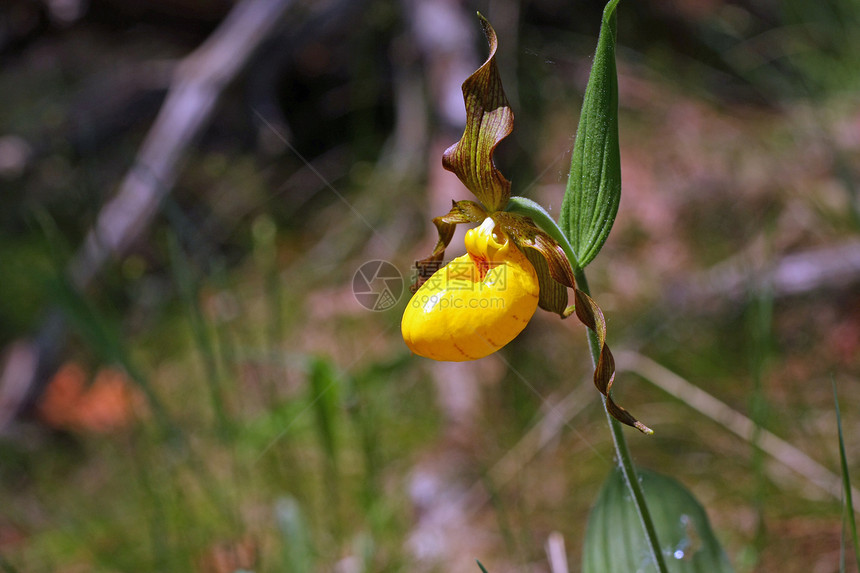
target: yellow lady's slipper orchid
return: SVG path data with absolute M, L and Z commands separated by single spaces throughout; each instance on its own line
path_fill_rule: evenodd
M 618 420 L 647 433 L 652 432 L 614 402 L 610 394 L 615 375 L 614 359 L 606 342 L 606 324 L 601 310 L 591 298 L 577 287 L 572 264 L 576 259 L 565 235 L 542 207 L 522 197 L 511 197 L 511 184 L 495 166 L 493 156 L 496 147 L 513 130 L 513 114 L 507 101 L 495 61 L 497 37 L 489 22 L 479 15 L 490 49 L 489 57 L 462 85 L 467 117 L 463 137 L 443 153 L 442 164 L 445 169 L 454 173 L 479 201 L 456 200 L 448 214 L 432 219 L 440 237 L 430 256 L 417 262 L 416 291 L 403 315 L 401 329 L 406 344 L 416 354 L 439 361 L 466 361 L 485 357 L 507 344 L 523 330 L 538 306 L 565 318 L 573 314 L 596 334 L 600 352 L 594 372 L 594 383 L 605 398 L 607 411 Z M 466 233 L 467 253 L 437 271 L 458 224 L 482 223 Z M 575 305 L 568 306 L 568 288 L 574 292 Z
M 494 220 L 488 217 L 479 227 L 468 230 L 465 239 L 467 254 L 453 260 L 430 277 L 414 294 L 403 316 L 401 326 L 406 345 L 416 354 L 439 361 L 462 361 L 479 359 L 492 353 L 510 342 L 523 330 L 538 306 L 539 294 L 538 277 L 531 263 L 501 229 L 497 229 Z

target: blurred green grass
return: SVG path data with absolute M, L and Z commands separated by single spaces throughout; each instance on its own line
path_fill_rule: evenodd
M 307 95 L 295 124 L 297 145 L 310 157 L 334 148 L 346 149 L 331 183 L 372 227 L 373 231 L 321 184 L 300 182 L 271 197 L 302 164 L 289 153 L 274 157 L 257 153 L 240 118 L 227 116 L 195 151 L 150 237 L 127 261 L 109 267 L 99 285 L 79 301 L 93 312 L 81 314 L 67 357 L 92 371 L 117 361 L 157 394 L 175 431 L 166 433 L 150 407 L 138 404 L 130 426 L 105 434 L 74 430 L 33 431 L 23 440 L 0 439 L 0 554 L 17 571 L 215 570 L 215 555 L 233 555 L 233 569 L 379 571 L 434 570 L 416 561 L 413 536 L 430 510 L 415 503 L 415 476 L 432 467 L 453 492 L 476 487 L 490 493 L 483 503 L 463 504 L 451 528 L 464 544 L 442 546 L 447 556 L 437 570 L 476 570 L 476 557 L 491 571 L 546 569 L 542 547 L 550 531 L 564 534 L 571 563 L 578 563 L 586 517 L 614 460 L 597 396 L 506 483 L 494 484 L 493 468 L 558 401 L 589 378 L 586 341 L 579 325 L 541 316 L 498 357 L 459 376 L 477 395 L 467 424 L 451 417 L 436 389 L 448 372 L 406 353 L 397 328 L 405 300 L 383 313 L 366 312 L 351 296 L 352 273 L 367 259 L 391 259 L 408 279 L 410 264 L 431 245 L 425 164 L 414 164 L 406 177 L 379 158 L 393 123 L 387 69 L 375 53 L 365 54 L 363 86 L 350 76 L 305 77 L 308 94 L 324 94 L 334 84 L 365 94 L 340 109 L 337 89 L 327 100 L 330 117 Z M 856 287 L 829 287 L 773 300 L 769 319 L 754 298 L 709 300 L 715 310 L 675 304 L 673 288 L 740 254 L 752 267 L 813 246 L 833 245 L 856 238 L 857 58 L 853 2 L 822 8 L 786 1 L 774 13 L 758 3 L 727 4 L 695 17 L 683 11 L 668 18 L 656 4 L 620 4 L 621 129 L 624 190 L 617 228 L 589 271 L 594 295 L 607 314 L 612 348 L 634 349 L 684 376 L 838 472 L 839 458 L 830 377 L 839 382 L 848 464 L 856 469 L 860 363 L 860 301 Z M 658 433 L 652 440 L 630 436 L 637 463 L 679 478 L 701 500 L 738 571 L 805 571 L 838 564 L 842 506 L 712 422 L 631 375 L 621 375 L 615 390 Z M 75 245 L 130 160 L 140 137 L 140 124 L 102 152 L 78 157 L 62 144 L 52 147 L 27 176 L 2 181 L 0 343 L 33 329 L 52 297 L 52 249 L 34 213 L 45 212 L 69 245 Z M 522 10 L 517 68 L 501 70 L 518 92 L 517 129 L 497 160 L 515 186 L 558 211 L 570 147 L 594 30 L 569 15 L 553 22 L 553 5 L 537 3 Z M 0 74 L 4 93 L 17 94 L 0 121 L 4 133 L 41 134 L 67 112 L 69 83 L 20 66 Z M 406 41 L 385 18 L 360 33 L 356 45 L 367 45 L 375 33 L 389 41 Z M 49 36 L 49 49 L 60 50 L 80 32 L 72 28 L 65 39 Z M 306 198 L 296 213 L 289 203 L 302 192 Z M 72 315 L 75 299 L 61 303 Z M 23 93 L 43 93 L 35 103 Z

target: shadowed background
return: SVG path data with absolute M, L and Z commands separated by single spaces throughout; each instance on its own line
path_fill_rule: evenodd
M 13 0 L 0 7 L 0 533 L 0 565 L 11 571 L 477 571 L 476 558 L 491 571 L 560 571 L 559 540 L 576 572 L 588 511 L 614 461 L 581 324 L 541 313 L 511 345 L 479 363 L 436 363 L 410 356 L 398 333 L 408 291 L 384 310 L 370 311 L 354 295 L 354 274 L 366 261 L 388 260 L 410 284 L 413 262 L 428 255 L 437 238 L 430 220 L 470 193 L 441 166 L 441 152 L 460 137 L 465 116 L 459 85 L 487 55 L 475 10 L 490 19 L 499 35 L 499 67 L 516 119 L 514 134 L 501 145 L 495 161 L 518 194 L 537 200 L 557 217 L 603 4 L 590 1 L 216 1 Z M 636 462 L 675 477 L 697 494 L 737 571 L 839 571 L 842 513 L 832 380 L 839 391 L 850 466 L 857 474 L 860 391 L 860 201 L 857 194 L 860 118 L 859 3 L 651 0 L 618 5 L 618 57 L 623 194 L 618 219 L 606 246 L 588 270 L 593 295 L 604 310 L 620 369 L 615 395 L 657 433 L 653 438 L 629 435 Z M 462 230 L 448 256 L 462 253 Z

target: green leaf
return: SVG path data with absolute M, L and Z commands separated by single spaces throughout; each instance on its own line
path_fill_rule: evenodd
M 493 164 L 493 154 L 499 142 L 513 131 L 513 113 L 506 98 L 496 64 L 495 57 L 498 42 L 495 32 L 487 20 L 478 14 L 491 51 L 488 58 L 482 66 L 466 79 L 462 86 L 467 115 L 466 126 L 461 140 L 446 150 L 443 155 L 443 167 L 456 174 L 463 183 L 483 204 L 490 212 L 504 208 L 510 196 L 510 183 Z
M 621 178 L 618 124 L 618 89 L 615 59 L 616 25 L 615 8 L 619 0 L 610 0 L 605 7 L 598 44 L 585 94 L 572 156 L 570 173 L 561 211 L 560 226 L 567 236 L 577 256 L 576 264 L 582 269 L 592 261 L 606 241 L 616 216 L 621 197 Z
M 676 573 L 729 573 L 733 570 L 711 527 L 704 509 L 687 489 L 674 479 L 657 473 L 639 469 L 638 473 L 644 493 L 667 564 L 668 571 Z M 589 517 L 586 533 L 582 573 L 599 573 L 629 571 L 647 573 L 656 571 L 635 506 L 630 497 L 620 468 L 615 468 L 607 480 Z

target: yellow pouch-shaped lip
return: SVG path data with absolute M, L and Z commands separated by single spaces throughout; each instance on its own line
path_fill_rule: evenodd
M 539 291 L 537 276 L 530 262 L 502 231 L 495 231 L 495 223 L 488 217 L 480 226 L 467 232 L 465 240 L 467 254 L 451 261 L 427 280 L 413 296 L 403 315 L 401 327 L 406 345 L 416 354 L 439 361 L 462 361 L 479 359 L 492 353 L 507 344 L 523 330 L 537 308 Z

